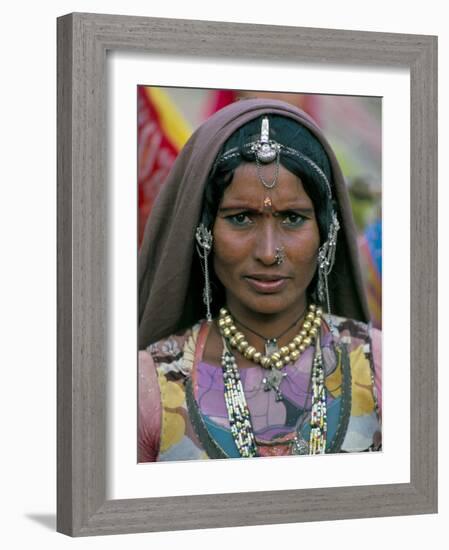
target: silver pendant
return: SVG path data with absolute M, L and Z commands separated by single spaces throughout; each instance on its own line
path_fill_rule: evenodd
M 278 351 L 277 339 L 275 338 L 271 338 L 273 339 L 269 339 L 265 340 L 265 355 L 269 357 L 270 356 L 274 353 Z
M 276 394 L 275 401 L 282 401 L 283 397 L 281 393 L 279 388 L 282 381 L 287 375 L 286 373 L 282 373 L 280 370 L 272 368 L 274 369 L 270 369 L 269 373 L 264 377 L 262 381 L 264 385 L 264 391 L 269 391 L 274 390 Z
M 308 443 L 302 436 L 298 434 L 295 438 L 292 444 L 292 454 L 297 455 L 308 455 L 309 453 L 309 445 Z

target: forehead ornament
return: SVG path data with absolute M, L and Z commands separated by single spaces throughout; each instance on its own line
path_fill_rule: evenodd
M 273 140 L 269 140 L 269 120 L 267 116 L 262 119 L 260 138 L 251 145 L 251 150 L 255 156 L 258 175 L 259 179 L 266 188 L 271 189 L 276 185 L 279 173 L 280 155 L 280 151 L 281 147 L 280 144 Z M 274 161 L 276 161 L 275 173 L 271 182 L 268 182 L 264 179 L 261 168 L 261 164 L 269 164 Z
M 253 144 L 251 149 L 255 154 L 256 160 L 264 164 L 268 164 L 274 161 L 278 157 L 280 149 L 280 145 L 273 140 L 269 140 L 269 120 L 267 116 L 262 119 L 260 138 Z
M 322 182 L 326 185 L 328 197 L 332 199 L 332 193 L 330 181 L 319 165 L 303 152 L 277 142 L 269 139 L 269 120 L 266 115 L 262 120 L 261 126 L 260 137 L 244 146 L 245 152 L 253 154 L 255 158 L 257 169 L 259 179 L 266 188 L 271 189 L 276 185 L 277 179 L 279 173 L 280 155 L 281 151 L 284 156 L 291 157 L 295 157 L 302 163 L 308 166 Z M 222 154 L 215 160 L 214 169 L 223 163 L 236 158 L 242 158 L 242 154 L 239 147 L 233 147 Z M 276 160 L 276 168 L 273 180 L 270 182 L 265 181 L 262 174 L 262 165 L 271 163 Z

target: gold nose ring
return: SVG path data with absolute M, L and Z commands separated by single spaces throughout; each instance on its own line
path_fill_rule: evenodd
M 283 246 L 279 247 L 278 246 L 275 250 L 275 261 L 276 265 L 280 265 L 284 262 L 285 258 L 285 250 Z

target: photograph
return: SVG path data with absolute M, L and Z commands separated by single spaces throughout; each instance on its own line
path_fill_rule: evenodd
M 382 451 L 382 156 L 382 98 L 268 91 L 137 86 L 138 223 L 138 462 L 179 461 Z

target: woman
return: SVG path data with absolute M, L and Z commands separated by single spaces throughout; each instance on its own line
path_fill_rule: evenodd
M 380 333 L 369 328 L 366 303 L 358 266 L 353 222 L 343 177 L 331 148 L 313 121 L 299 109 L 277 100 L 251 99 L 231 104 L 206 121 L 193 135 L 179 155 L 148 222 L 141 251 L 139 273 L 139 461 L 200 459 L 364 451 L 381 449 L 380 406 Z

